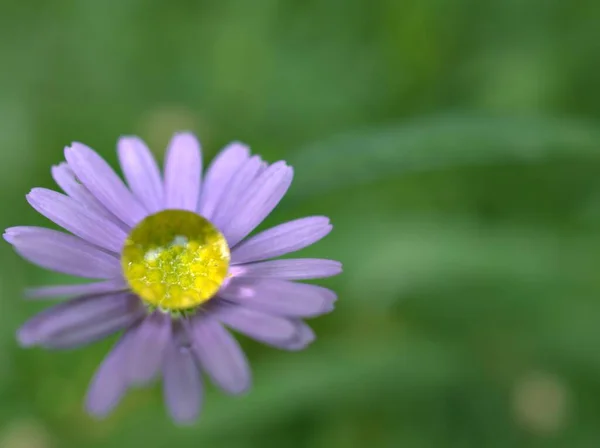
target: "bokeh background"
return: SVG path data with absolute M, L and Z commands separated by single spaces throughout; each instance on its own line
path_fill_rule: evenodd
M 0 250 L 0 448 L 141 447 L 450 447 L 599 447 L 600 443 L 600 31 L 600 3 L 596 0 L 305 0 L 140 1 L 128 0 L 35 2 L 0 0 L 0 226 L 49 224 L 28 207 L 23 196 L 34 186 L 53 187 L 49 168 L 63 159 L 62 148 L 75 140 L 85 142 L 116 165 L 115 144 L 119 134 L 139 134 L 162 157 L 168 139 L 175 130 L 191 129 L 201 137 L 207 161 L 229 140 L 242 140 L 270 161 L 285 159 L 296 167 L 296 180 L 288 196 L 265 226 L 306 215 L 327 214 L 334 221 L 335 232 L 302 255 L 340 259 L 346 267 L 343 276 L 321 282 L 340 293 L 336 312 L 312 322 L 320 339 L 303 353 L 280 352 L 243 339 L 255 372 L 255 388 L 242 398 L 226 397 L 209 386 L 202 418 L 193 428 L 176 428 L 165 415 L 159 386 L 130 393 L 112 417 L 97 423 L 81 411 L 88 381 L 113 341 L 70 352 L 51 353 L 17 348 L 13 333 L 26 318 L 50 304 L 21 299 L 25 286 L 63 282 L 64 278 L 26 264 L 5 243 Z

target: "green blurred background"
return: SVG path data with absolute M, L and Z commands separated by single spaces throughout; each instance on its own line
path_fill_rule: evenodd
M 51 353 L 18 349 L 13 336 L 18 325 L 49 304 L 21 300 L 25 286 L 61 282 L 65 279 L 25 263 L 5 243 L 0 250 L 0 448 L 111 447 L 436 447 L 600 447 L 600 276 L 600 3 L 596 0 L 304 0 L 143 1 L 139 0 L 32 1 L 0 0 L 0 226 L 49 224 L 27 206 L 24 196 L 34 185 L 54 188 L 49 167 L 63 159 L 62 148 L 74 140 L 86 142 L 115 164 L 115 144 L 119 134 L 141 135 L 161 158 L 171 133 L 186 128 L 199 134 L 208 160 L 229 140 L 242 140 L 271 162 L 283 158 L 296 167 L 296 180 L 290 193 L 265 226 L 310 214 L 326 214 L 334 220 L 335 232 L 302 255 L 340 259 L 346 267 L 343 276 L 322 282 L 340 293 L 336 312 L 312 322 L 320 339 L 302 353 L 280 352 L 243 339 L 255 372 L 255 388 L 244 398 L 230 398 L 209 387 L 201 420 L 193 428 L 175 428 L 164 413 L 159 386 L 130 393 L 114 415 L 100 423 L 81 412 L 87 382 L 113 341 L 71 352 Z

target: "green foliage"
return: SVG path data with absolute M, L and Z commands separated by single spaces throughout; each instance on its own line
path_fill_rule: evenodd
M 175 428 L 165 415 L 159 386 L 132 392 L 108 420 L 96 423 L 81 411 L 88 380 L 113 341 L 106 341 L 79 351 L 55 353 L 17 348 L 13 333 L 27 317 L 49 305 L 20 299 L 25 286 L 70 281 L 22 262 L 5 243 L 0 253 L 0 447 L 191 447 L 207 445 L 232 447 L 597 447 L 600 442 L 600 278 L 597 274 L 600 263 L 600 91 L 598 49 L 599 2 L 390 0 L 258 1 L 141 2 L 134 1 L 28 3 L 0 0 L 0 90 L 1 226 L 49 224 L 28 207 L 23 196 L 33 186 L 52 186 L 48 168 L 62 159 L 61 148 L 75 139 L 89 144 L 115 164 L 114 144 L 119 134 L 139 133 L 160 156 L 172 131 L 190 127 L 200 135 L 208 159 L 228 140 L 244 140 L 269 160 L 287 159 L 297 174 L 289 195 L 264 226 L 314 213 L 331 216 L 335 232 L 301 254 L 342 260 L 345 274 L 319 283 L 334 288 L 340 296 L 335 313 L 310 322 L 319 334 L 315 345 L 301 353 L 280 352 L 243 339 L 253 366 L 256 387 L 244 398 L 228 398 L 208 385 L 202 419 L 192 428 Z

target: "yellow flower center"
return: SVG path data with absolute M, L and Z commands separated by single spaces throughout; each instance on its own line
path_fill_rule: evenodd
M 227 275 L 230 258 L 230 252 L 225 238 L 210 222 L 199 215 L 192 212 L 181 210 L 165 210 L 147 217 L 134 228 L 126 239 L 121 258 L 124 275 L 134 293 L 150 305 L 169 311 L 184 310 L 196 307 L 212 298 L 221 286 Z

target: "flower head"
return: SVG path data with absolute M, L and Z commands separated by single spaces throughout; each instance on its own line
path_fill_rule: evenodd
M 179 423 L 194 421 L 200 412 L 202 393 L 201 370 L 226 392 L 239 395 L 251 386 L 251 373 L 245 356 L 227 327 L 271 346 L 288 350 L 301 350 L 314 340 L 314 334 L 302 319 L 330 312 L 337 297 L 330 289 L 296 281 L 328 277 L 342 272 L 340 262 L 321 259 L 272 259 L 305 248 L 327 235 L 332 227 L 326 217 L 308 217 L 289 222 L 248 237 L 283 198 L 292 181 L 293 170 L 282 161 L 269 165 L 240 143 L 229 144 L 215 159 L 202 179 L 202 161 L 199 143 L 191 133 L 175 134 L 168 147 L 163 175 L 146 145 L 136 137 L 122 137 L 118 143 L 118 155 L 127 185 L 95 151 L 78 142 L 65 149 L 66 161 L 52 168 L 53 177 L 65 194 L 35 187 L 26 198 L 37 211 L 70 233 L 35 227 L 12 227 L 3 236 L 25 259 L 50 270 L 99 281 L 91 283 L 36 288 L 30 291 L 31 297 L 68 297 L 66 301 L 48 309 L 26 322 L 18 332 L 18 340 L 24 347 L 39 346 L 51 349 L 72 349 L 122 331 L 119 341 L 101 364 L 90 385 L 86 401 L 87 411 L 98 417 L 108 415 L 129 387 L 144 385 L 162 375 L 165 402 L 172 418 Z

